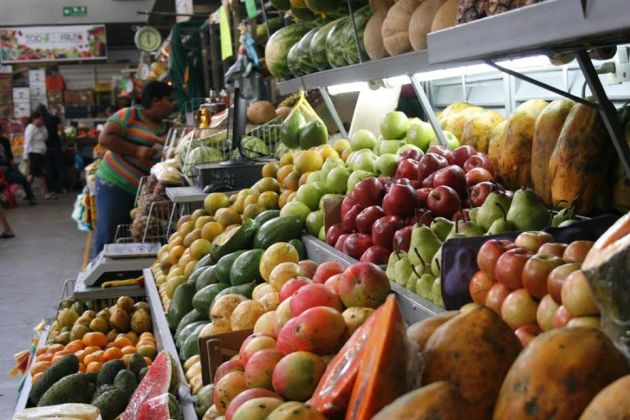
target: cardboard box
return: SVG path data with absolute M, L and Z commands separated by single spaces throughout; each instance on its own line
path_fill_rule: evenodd
M 45 85 L 39 86 L 35 86 L 31 85 L 30 88 L 30 93 L 31 97 L 46 97 L 46 90 Z
M 64 101 L 66 105 L 77 106 L 94 106 L 94 94 L 93 90 L 89 89 L 84 90 L 66 90 L 64 93 Z
M 29 70 L 29 84 L 31 85 L 36 84 L 40 84 L 45 86 L 46 78 L 46 70 L 42 68 L 40 69 Z
M 30 88 L 13 88 L 12 95 L 14 101 L 16 102 L 23 101 L 27 101 L 27 103 L 30 99 Z

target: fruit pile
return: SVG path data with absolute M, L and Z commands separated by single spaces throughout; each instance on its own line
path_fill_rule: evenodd
M 550 233 L 534 231 L 520 233 L 513 242 L 505 240 L 490 240 L 483 244 L 477 255 L 477 264 L 480 270 L 470 280 L 470 293 L 474 302 L 484 304 L 498 314 L 514 330 L 524 346 L 534 337 L 541 332 L 566 326 L 591 326 L 596 328 L 600 326 L 599 316 L 600 312 L 588 282 L 580 267 L 594 243 L 590 241 L 577 240 L 568 244 L 557 242 Z

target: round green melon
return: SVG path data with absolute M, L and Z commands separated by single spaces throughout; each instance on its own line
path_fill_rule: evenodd
M 270 37 L 265 48 L 265 60 L 270 73 L 274 76 L 280 78 L 289 78 L 292 76 L 287 63 L 287 58 L 289 51 L 310 29 L 310 27 L 302 24 L 296 24 L 285 27 L 279 30 Z

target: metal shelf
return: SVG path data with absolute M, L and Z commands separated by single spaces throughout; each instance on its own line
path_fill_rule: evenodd
M 429 62 L 433 64 L 458 63 L 473 60 L 491 60 L 529 55 L 576 51 L 580 49 L 608 46 L 630 41 L 630 5 L 627 0 L 547 0 L 541 3 L 521 8 L 429 34 L 428 39 Z

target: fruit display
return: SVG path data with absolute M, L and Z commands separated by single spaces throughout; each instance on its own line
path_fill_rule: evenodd
M 137 207 L 131 210 L 130 217 L 132 222 L 129 230 L 132 238 L 136 242 L 142 242 L 146 232 L 150 233 L 146 236 L 158 236 L 165 231 L 172 209 L 173 205 L 166 195 L 165 191 L 168 183 L 161 181 L 160 182 L 156 176 L 152 175 L 147 177 L 137 201 Z

